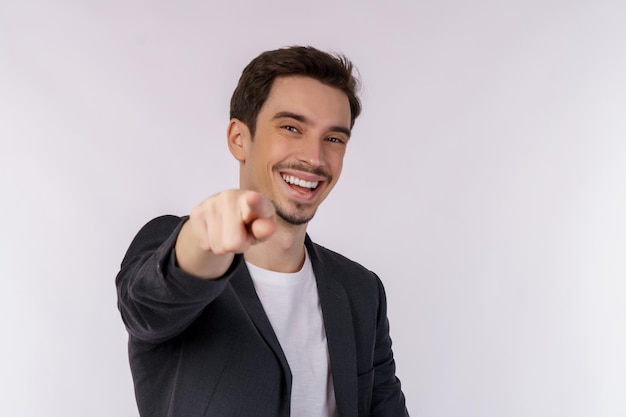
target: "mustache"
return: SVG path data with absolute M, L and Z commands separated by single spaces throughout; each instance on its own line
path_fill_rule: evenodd
M 273 171 L 279 171 L 287 169 L 299 171 L 308 173 L 323 177 L 328 181 L 332 180 L 332 176 L 324 167 L 316 167 L 312 168 L 299 163 L 295 163 L 284 163 L 274 166 Z

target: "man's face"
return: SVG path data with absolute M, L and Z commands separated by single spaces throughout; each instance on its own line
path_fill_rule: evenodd
M 314 79 L 301 76 L 278 77 L 274 82 L 268 97 L 258 115 L 254 138 L 242 137 L 242 152 L 240 178 L 242 188 L 260 192 L 273 202 L 279 218 L 292 225 L 307 223 L 313 216 L 317 208 L 333 188 L 341 173 L 345 151 L 350 134 L 351 113 L 347 96 L 340 90 L 326 85 Z

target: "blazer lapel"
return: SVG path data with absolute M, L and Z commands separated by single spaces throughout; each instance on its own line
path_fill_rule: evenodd
M 333 277 L 337 270 L 329 264 L 329 259 L 322 259 L 307 234 L 306 244 L 316 278 L 320 303 L 324 322 L 330 359 L 338 415 L 344 417 L 358 415 L 358 386 L 357 377 L 356 346 L 350 305 L 345 288 Z
M 279 361 L 283 369 L 289 392 L 291 391 L 292 375 L 287 360 L 278 340 L 255 289 L 246 264 L 243 260 L 237 271 L 230 281 L 248 315 L 264 340 L 274 353 Z

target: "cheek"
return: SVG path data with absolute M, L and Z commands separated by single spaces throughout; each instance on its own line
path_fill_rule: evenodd
M 345 152 L 336 151 L 329 154 L 326 160 L 333 172 L 334 176 L 338 177 L 342 170 L 343 165 L 343 161 Z

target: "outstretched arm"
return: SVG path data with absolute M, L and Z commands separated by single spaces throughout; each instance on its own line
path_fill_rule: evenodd
M 172 216 L 164 216 L 153 220 L 144 226 L 132 242 L 122 263 L 116 282 L 118 293 L 118 304 L 122 317 L 131 336 L 147 342 L 158 343 L 178 335 L 193 322 L 207 305 L 220 295 L 226 286 L 230 277 L 240 264 L 242 258 L 239 254 L 244 252 L 249 246 L 270 236 L 275 230 L 274 209 L 271 203 L 259 194 L 250 191 L 232 190 L 215 195 L 193 209 L 189 219 Z

